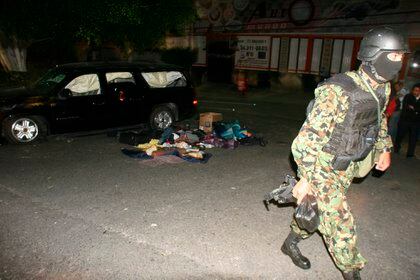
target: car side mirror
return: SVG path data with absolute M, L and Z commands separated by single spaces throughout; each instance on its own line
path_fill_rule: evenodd
M 64 89 L 58 93 L 58 98 L 62 100 L 64 100 L 70 97 L 72 97 L 72 93 L 71 90 L 64 88 L 66 89 Z

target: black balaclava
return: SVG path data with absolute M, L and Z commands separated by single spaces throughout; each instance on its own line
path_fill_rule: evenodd
M 393 61 L 389 60 L 387 56 L 390 53 L 384 52 L 379 55 L 374 61 L 364 62 L 363 68 L 368 75 L 378 83 L 384 83 L 393 80 L 398 73 L 402 67 L 402 61 Z

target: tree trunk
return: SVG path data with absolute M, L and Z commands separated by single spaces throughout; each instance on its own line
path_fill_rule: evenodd
M 27 54 L 27 47 L 22 47 L 18 45 L 17 40 L 13 40 L 12 44 L 4 48 L 0 41 L 0 62 L 6 72 L 26 72 L 27 70 L 26 60 Z

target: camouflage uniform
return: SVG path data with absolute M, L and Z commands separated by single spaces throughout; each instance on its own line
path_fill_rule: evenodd
M 338 268 L 345 272 L 361 268 L 366 264 L 366 259 L 362 257 L 357 248 L 356 243 L 357 238 L 354 220 L 347 202 L 346 193 L 354 177 L 354 162 L 344 171 L 337 171 L 332 168 L 333 155 L 323 152 L 322 147 L 328 142 L 336 124 L 343 122 L 349 107 L 346 96 L 342 94 L 343 89 L 339 86 L 326 83 L 315 90 L 316 101 L 312 110 L 292 144 L 292 152 L 298 167 L 298 177 L 307 179 L 316 196 L 320 214 L 320 223 L 319 230 L 327 245 L 328 249 Z M 383 116 L 378 139 L 375 145 L 376 149 L 381 150 L 392 147 L 392 142 L 387 133 L 387 118 Z M 386 105 L 390 94 L 390 83 L 380 84 L 372 88 L 376 91 L 386 95 Z M 308 232 L 299 228 L 294 219 L 291 225 L 293 231 L 299 234 L 303 239 L 311 236 Z M 369 91 L 354 71 L 345 73 L 352 78 L 358 86 L 367 91 Z M 369 81 L 363 72 L 358 72 L 365 76 L 365 80 Z

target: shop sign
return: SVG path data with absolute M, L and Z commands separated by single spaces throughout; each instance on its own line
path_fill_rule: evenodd
M 237 49 L 235 55 L 235 68 L 242 69 L 269 69 L 269 64 L 270 36 L 238 36 Z

